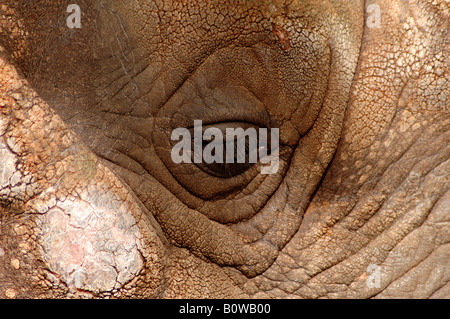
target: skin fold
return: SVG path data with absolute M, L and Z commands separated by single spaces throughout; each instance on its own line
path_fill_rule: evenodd
M 449 2 L 428 0 L 358 1 L 333 0 L 161 1 L 78 0 L 81 11 L 81 28 L 67 27 L 67 6 L 75 1 L 28 1 L 4 0 L 0 6 L 0 298 L 446 298 L 450 296 L 449 170 L 450 166 L 449 65 Z M 178 127 L 192 128 L 194 120 L 203 120 L 203 125 L 224 126 L 240 123 L 254 127 L 277 128 L 280 133 L 280 168 L 276 174 L 262 176 L 259 163 L 232 177 L 211 174 L 194 164 L 175 164 L 171 159 L 171 132 Z M 380 27 L 373 27 L 368 6 L 375 4 L 380 8 Z

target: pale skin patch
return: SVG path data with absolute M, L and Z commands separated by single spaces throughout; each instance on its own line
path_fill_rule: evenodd
M 18 259 L 14 259 L 11 261 L 11 265 L 14 269 L 18 270 L 20 267 L 20 261 Z
M 10 299 L 11 299 L 15 298 L 16 294 L 15 290 L 13 288 L 9 288 L 5 290 L 5 296 Z
M 13 175 L 15 171 L 15 167 L 16 159 L 13 153 L 8 150 L 7 146 L 2 143 L 2 142 L 0 138 L 0 161 L 2 164 L 0 167 L 0 196 L 2 192 L 2 188 L 8 186 L 10 182 L 10 180 Z
M 40 218 L 42 232 L 41 233 L 42 253 L 50 269 L 55 273 L 70 287 L 95 292 L 109 291 L 119 288 L 138 274 L 143 267 L 143 263 L 138 250 L 138 240 L 141 236 L 134 219 L 123 204 L 116 208 L 117 201 L 110 194 L 104 193 L 95 186 L 91 189 L 79 194 L 79 198 L 57 201 L 55 206 Z M 94 196 L 100 202 L 109 203 L 105 207 L 92 204 Z

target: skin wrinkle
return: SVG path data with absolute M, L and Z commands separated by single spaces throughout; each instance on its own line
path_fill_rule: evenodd
M 431 210 L 431 209 L 430 208 L 430 210 Z
M 346 210 L 347 213 L 350 213 L 354 211 L 356 206 L 357 208 L 361 202 L 358 199 L 350 208 L 349 206 Z M 409 146 L 405 149 L 404 153 L 400 154 L 400 157 L 394 161 L 393 162 L 393 163 L 397 163 L 409 150 L 410 146 Z M 384 201 L 386 198 L 386 196 L 382 196 L 382 199 L 379 200 L 377 205 L 380 207 L 383 205 Z M 383 172 L 381 172 L 381 175 L 387 175 L 385 174 L 393 164 L 389 165 L 391 166 L 387 166 Z M 380 179 L 374 186 L 374 189 L 378 186 L 380 185 L 381 181 Z M 386 193 L 386 191 L 381 192 L 379 191 L 375 193 Z M 342 217 L 344 218 L 348 216 L 349 215 L 346 215 Z M 374 213 L 376 212 L 375 210 Z
M 419 263 L 411 267 L 413 268 L 410 269 L 414 269 L 418 264 L 426 259 L 426 257 L 424 257 Z M 397 278 L 393 279 L 393 282 L 398 281 L 403 275 Z M 432 211 L 434 206 L 436 202 L 435 201 L 432 205 L 432 208 L 431 206 L 430 211 Z M 417 229 L 418 228 L 423 225 L 426 221 L 425 219 L 422 224 L 418 225 Z M 408 235 L 410 235 L 413 231 L 417 230 L 415 229 L 411 231 Z M 409 269 L 405 272 L 409 272 L 411 270 Z M 431 256 L 431 253 L 430 254 Z
M 389 265 L 393 251 L 414 247 L 414 234 L 436 234 L 444 243 L 449 223 L 443 222 L 442 228 L 428 222 L 432 216 L 445 216 L 445 205 L 441 204 L 448 196 L 444 162 L 448 156 L 447 113 L 417 115 L 416 101 L 420 102 L 420 113 L 429 105 L 440 106 L 433 99 L 449 82 L 438 82 L 438 68 L 446 67 L 439 52 L 445 47 L 440 33 L 446 17 L 443 3 L 434 4 L 434 9 L 441 10 L 440 23 L 423 25 L 414 33 L 400 33 L 403 24 L 415 25 L 407 18 L 414 15 L 414 23 L 421 23 L 432 5 L 428 2 L 418 1 L 411 5 L 398 24 L 396 11 L 404 1 L 397 0 L 386 6 L 386 1 L 376 1 L 382 6 L 382 30 L 364 30 L 363 41 L 358 40 L 359 32 L 351 33 L 362 25 L 364 4 L 347 6 L 343 1 L 321 1 L 277 2 L 273 7 L 271 1 L 245 2 L 245 7 L 218 3 L 207 12 L 208 3 L 187 1 L 190 20 L 179 14 L 184 6 L 162 8 L 168 2 L 156 1 L 140 6 L 140 15 L 122 10 L 120 1 L 104 2 L 105 6 L 116 8 L 102 18 L 106 24 L 95 23 L 102 41 L 85 41 L 99 45 L 90 47 L 78 69 L 93 76 L 78 77 L 66 62 L 67 71 L 58 79 L 51 77 L 58 72 L 58 59 L 74 62 L 69 53 L 80 45 L 74 40 L 61 55 L 49 54 L 49 62 L 29 56 L 27 64 L 40 63 L 39 74 L 30 67 L 30 84 L 88 146 L 101 160 L 98 167 L 108 167 L 117 192 L 127 194 L 124 198 L 138 207 L 129 211 L 141 231 L 163 227 L 158 236 L 169 241 L 155 250 L 155 243 L 144 233 L 138 237 L 143 249 L 137 248 L 145 265 L 139 277 L 126 283 L 122 289 L 104 293 L 89 293 L 93 297 L 111 296 L 206 297 L 352 297 L 433 296 L 444 289 L 448 275 L 435 279 L 426 272 L 443 270 L 444 262 L 437 262 L 448 250 L 448 246 L 424 242 L 415 262 L 407 261 L 400 265 Z M 184 94 L 182 88 L 199 72 L 196 63 L 209 72 L 208 77 L 218 70 L 204 65 L 211 55 L 226 54 L 217 49 L 219 45 L 230 46 L 227 37 L 234 37 L 238 47 L 249 47 L 248 39 L 274 48 L 275 56 L 282 61 L 275 68 L 284 78 L 267 77 L 271 83 L 262 90 L 279 89 L 278 97 L 295 93 L 295 78 L 290 69 L 303 69 L 298 78 L 311 75 L 319 64 L 310 59 L 301 64 L 302 55 L 313 57 L 318 47 L 312 49 L 300 40 L 303 35 L 317 44 L 325 38 L 330 50 L 328 86 L 316 85 L 327 93 L 326 100 L 347 106 L 346 93 L 341 99 L 336 93 L 352 90 L 344 120 L 342 108 L 321 107 L 312 126 L 297 143 L 296 161 L 288 161 L 289 169 L 269 200 L 255 217 L 235 224 L 234 234 L 183 203 L 183 191 L 160 185 L 172 168 L 161 174 L 156 163 L 166 165 L 155 154 L 148 130 L 155 130 L 154 121 L 146 121 L 145 114 L 155 115 L 164 98 Z M 67 201 L 83 196 L 77 185 L 86 177 L 72 168 L 61 181 L 74 191 L 72 196 L 61 190 L 56 196 Z M 16 282 L 23 282 L 21 271 L 34 271 L 43 268 L 18 251 L 11 253 L 19 268 L 14 274 Z M 64 296 L 71 287 L 62 281 L 59 288 L 37 288 L 13 292 L 17 296 L 33 295 Z M 366 268 L 371 262 L 383 267 L 381 288 L 370 290 L 365 285 Z M 270 120 L 302 122 L 303 113 L 292 116 L 303 105 L 296 101 L 286 112 L 270 113 Z M 291 49 L 284 53 L 270 27 L 273 20 L 289 32 Z M 52 182 L 61 162 L 50 154 L 51 167 L 47 166 L 41 182 Z M 66 30 L 59 33 L 40 31 L 48 40 L 47 51 L 59 47 L 54 38 L 64 39 Z M 410 52 L 420 38 L 425 38 L 425 58 Z M 432 282 L 408 291 L 411 284 L 421 283 L 420 274 L 427 274 Z M 43 283 L 61 275 L 47 269 L 47 275 L 33 280 Z M 65 77 L 80 78 L 70 91 L 63 84 Z M 102 52 L 108 43 L 117 43 L 109 49 L 115 58 L 107 60 Z M 73 104 L 72 111 L 87 110 L 84 116 L 74 116 L 63 108 Z M 267 187 L 249 190 L 247 196 L 259 197 L 258 191 L 266 193 Z M 218 11 L 226 17 L 217 27 L 213 12 Z M 91 83 L 95 90 L 77 91 L 84 83 Z M 261 89 L 255 86 L 245 88 L 256 97 Z M 299 197 L 304 189 L 309 189 L 312 199 Z M 0 296 L 5 295 L 4 280 L 0 274 Z M 121 74 L 117 81 L 103 75 L 115 69 L 114 78 Z M 91 13 L 99 11 L 84 9 L 92 4 L 85 0 L 82 11 Z M 12 241 L 23 246 L 24 242 L 18 236 L 11 236 Z M 303 169 L 303 163 L 316 163 L 314 169 Z M 0 269 L 13 273 L 0 258 Z M 259 59 L 245 61 L 260 69 Z M 243 246 L 226 242 L 236 236 Z M 171 26 L 174 20 L 180 21 L 177 34 Z M 338 146 L 332 146 L 339 138 L 341 125 L 344 134 Z M 268 103 L 287 105 L 287 100 L 272 100 Z M 300 207 L 308 210 L 303 218 L 296 212 Z M 33 212 L 14 214 L 33 219 Z M 307 54 L 295 50 L 296 46 L 308 48 Z M 162 257 L 155 259 L 152 252 L 159 249 Z M 292 125 L 288 130 L 299 132 L 299 125 Z M 230 60 L 239 66 L 238 54 Z M 45 57 L 45 50 L 39 48 L 35 51 Z M 288 64 L 296 56 L 301 63 Z M 301 35 L 296 30 L 292 21 L 297 21 Z M 115 18 L 109 22 L 105 19 L 110 13 Z M 152 11 L 159 17 L 155 26 Z M 197 40 L 191 45 L 186 44 L 191 38 Z M 4 222 L 0 221 L 0 231 L 5 229 Z M 149 16 L 144 24 L 142 12 Z M 149 62 L 157 56 L 159 64 Z M 46 134 L 53 137 L 54 131 L 49 129 Z M 50 144 L 41 136 L 42 145 Z M 4 36 L 0 21 L 0 39 Z M 339 67 L 339 72 L 332 72 L 332 67 Z M 326 20 L 316 17 L 322 12 Z M 294 8 L 300 2 L 303 9 Z M 95 105 L 91 110 L 84 105 Z M 82 296 L 80 291 L 71 296 Z M 319 185 L 317 191 L 312 179 Z
M 382 292 L 370 297 L 380 297 L 380 294 L 383 294 L 384 291 L 390 289 L 389 288 L 389 286 L 394 285 L 394 284 L 400 280 L 401 280 L 402 277 L 407 276 L 408 273 L 412 271 L 423 262 L 427 260 L 428 260 L 429 256 L 430 256 L 434 253 L 437 248 L 433 248 L 433 250 L 426 256 L 422 258 L 414 265 L 409 269 L 407 269 L 404 273 L 399 275 L 398 277 L 393 279 L 391 283 L 386 287 L 383 290 L 383 292 Z M 407 234 L 410 235 L 417 229 L 414 229 L 411 233 Z M 434 207 L 435 203 L 434 203 L 432 208 L 430 210 L 432 211 Z M 419 226 L 422 226 L 426 221 L 425 219 L 424 222 Z
M 330 267 L 320 271 L 319 273 L 313 275 L 313 277 L 311 277 L 311 279 L 318 276 L 319 275 L 324 272 L 331 268 L 331 267 L 335 267 L 335 266 L 340 263 L 333 263 Z M 344 258 L 340 260 L 343 261 L 347 262 L 347 259 L 351 256 L 347 256 Z M 365 247 L 369 246 L 371 243 L 372 242 L 368 242 L 366 246 L 363 247 Z M 375 213 L 376 214 L 378 213 L 379 209 L 377 209 Z M 421 224 L 417 226 L 418 227 L 422 226 L 421 225 Z M 432 208 L 432 206 L 430 209 L 431 212 Z M 425 222 L 425 219 L 422 221 Z M 381 206 L 380 209 L 382 209 Z M 436 201 L 435 204 L 437 201 L 436 199 Z M 433 205 L 434 207 L 434 202 Z

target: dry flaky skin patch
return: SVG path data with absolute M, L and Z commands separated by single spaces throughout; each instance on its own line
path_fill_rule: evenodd
M 26 162 L 19 161 L 20 155 L 25 153 L 23 144 L 27 142 L 19 139 L 24 136 L 9 135 L 10 125 L 15 125 L 19 123 L 6 123 L 6 119 L 2 119 L 2 141 L 0 141 L 0 158 L 3 165 L 0 177 L 0 194 L 6 201 L 15 200 L 12 204 L 21 207 L 20 196 L 27 196 L 21 199 L 27 204 L 25 209 L 38 214 L 35 221 L 39 230 L 37 239 L 41 248 L 41 253 L 51 272 L 58 274 L 62 282 L 70 288 L 99 292 L 117 290 L 141 271 L 143 264 L 138 248 L 141 235 L 132 216 L 127 214 L 130 208 L 102 184 L 91 183 L 84 188 L 80 187 L 81 181 L 72 192 L 77 197 L 65 193 L 63 198 L 57 198 L 57 193 L 68 190 L 67 179 L 82 172 L 84 177 L 91 177 L 93 181 L 111 179 L 113 176 L 97 176 L 102 170 L 98 170 L 94 158 L 82 157 L 77 161 L 68 148 L 61 151 L 67 155 L 62 162 L 55 163 L 55 170 L 50 167 L 35 168 L 38 173 L 47 170 L 56 174 L 47 180 L 50 186 L 46 189 L 42 183 L 33 183 L 38 177 L 32 173 Z M 42 129 L 37 122 L 41 115 L 39 108 L 29 103 L 31 109 L 27 110 L 26 105 L 22 111 L 29 125 L 24 124 L 23 132 L 33 131 L 37 128 Z M 25 97 L 19 92 L 10 93 L 12 99 L 33 101 L 33 96 Z M 15 102 L 3 102 L 3 113 Z M 12 78 L 7 74 L 1 74 L 5 76 L 3 84 Z M 52 123 L 46 123 L 47 128 L 52 127 Z M 68 147 L 63 141 L 62 147 Z M 61 171 L 58 175 L 56 166 Z M 9 95 L 6 91 L 4 97 Z
M 160 277 L 158 265 L 163 257 L 161 242 L 153 229 L 146 226 L 141 217 L 142 213 L 133 200 L 113 174 L 83 147 L 61 121 L 28 87 L 2 57 L 0 61 L 1 79 L 1 110 L 0 154 L 2 162 L 6 163 L 0 175 L 0 198 L 2 202 L 2 245 L 15 238 L 8 231 L 10 224 L 18 236 L 16 244 L 28 248 L 12 252 L 8 245 L 8 257 L 23 253 L 22 258 L 26 258 L 26 271 L 33 274 L 31 285 L 50 285 L 35 293 L 59 294 L 63 292 L 75 295 L 90 292 L 97 294 L 114 294 L 119 295 L 125 291 L 124 286 L 132 280 L 155 280 Z M 156 263 L 150 269 L 151 275 L 143 269 L 151 259 Z M 14 267 L 20 273 L 20 256 Z M 20 297 L 23 291 L 15 291 L 16 296 Z M 153 245 L 152 250 L 149 254 L 147 249 Z M 18 286 L 15 290 L 28 288 Z M 51 287 L 57 289 L 44 291 Z M 8 260 L 3 256 L 3 263 Z
M 135 221 L 128 213 L 128 208 L 104 190 L 99 191 L 94 185 L 81 192 L 75 200 L 67 198 L 62 202 L 56 201 L 55 205 L 38 221 L 38 227 L 41 231 L 40 237 L 44 261 L 49 264 L 49 270 L 59 275 L 62 281 L 71 288 L 73 287 L 83 290 L 98 292 L 109 291 L 120 288 L 126 283 L 138 275 L 142 268 L 143 264 L 138 248 L 138 240 L 141 236 Z

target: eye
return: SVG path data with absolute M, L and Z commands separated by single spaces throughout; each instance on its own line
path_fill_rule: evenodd
M 157 118 L 153 138 L 155 149 L 165 168 L 154 172 L 161 174 L 159 180 L 189 207 L 197 210 L 214 220 L 226 223 L 232 223 L 250 217 L 263 206 L 280 184 L 288 168 L 293 149 L 279 134 L 280 129 L 276 122 L 263 121 L 256 116 L 250 118 L 226 120 L 231 117 L 228 112 L 226 116 L 206 117 L 202 120 L 194 120 L 186 116 L 161 116 Z
M 202 163 L 195 163 L 201 170 L 211 175 L 223 178 L 228 178 L 242 174 L 254 165 L 255 161 L 251 161 L 251 153 L 257 152 L 257 128 L 246 123 L 228 123 L 212 126 L 210 125 L 203 127 L 202 151 Z M 200 149 L 194 145 L 194 139 L 192 141 L 194 152 L 194 157 L 196 152 Z M 232 129 L 237 134 L 227 134 L 227 129 Z
M 272 146 L 278 147 L 278 143 L 272 145 L 272 130 L 262 129 L 250 123 L 238 122 L 230 122 L 191 128 L 192 144 L 192 161 L 196 166 L 207 174 L 222 178 L 230 178 L 244 173 L 257 163 L 259 158 L 266 156 L 270 156 L 272 152 L 277 151 L 272 149 Z M 201 132 L 202 139 L 198 138 Z

